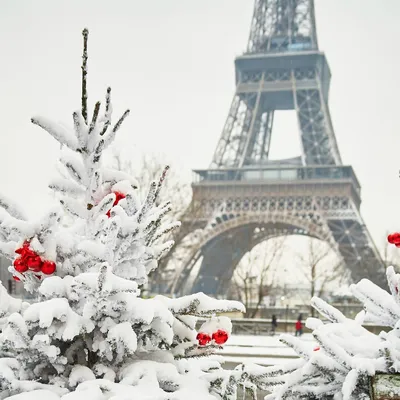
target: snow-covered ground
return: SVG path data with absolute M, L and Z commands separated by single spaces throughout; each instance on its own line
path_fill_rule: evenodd
M 223 350 L 218 353 L 223 356 L 227 365 L 233 366 L 242 363 L 255 363 L 267 366 L 281 364 L 286 362 L 293 358 L 297 358 L 296 352 L 279 341 L 279 334 L 273 336 L 269 336 L 235 335 L 231 336 L 228 341 Z M 313 338 L 311 334 L 305 334 L 300 338 L 305 341 L 313 342 Z
M 260 335 L 232 335 L 229 339 L 224 347 L 227 348 L 232 346 L 264 348 L 286 348 L 288 347 L 279 341 L 280 333 L 278 333 L 274 336 Z M 313 341 L 312 335 L 308 333 L 301 335 L 301 339 L 307 341 Z

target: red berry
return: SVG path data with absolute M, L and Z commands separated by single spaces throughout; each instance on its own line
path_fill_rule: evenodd
M 196 337 L 196 338 L 198 341 L 200 346 L 204 346 L 211 341 L 211 337 L 207 334 L 203 333 L 198 333 Z
M 37 256 L 31 256 L 27 257 L 26 264 L 30 270 L 31 270 L 34 272 L 39 272 L 41 268 L 42 264 L 42 260 L 41 260 L 40 256 L 36 255 Z
M 396 244 L 400 243 L 400 233 L 397 232 L 389 235 L 388 234 L 388 239 L 387 237 L 388 242 L 392 244 Z
M 53 274 L 56 270 L 56 265 L 54 262 L 50 261 L 44 261 L 42 265 L 41 272 L 44 274 L 49 275 Z
M 312 350 L 314 351 L 318 351 L 321 349 L 319 348 L 321 347 L 317 346 Z
M 20 278 L 16 277 L 18 276 L 13 276 L 13 279 L 16 281 L 20 281 Z
M 118 192 L 114 192 L 114 193 L 116 197 L 115 201 L 114 202 L 112 207 L 113 207 L 118 204 L 120 200 L 124 199 L 126 196 L 122 193 Z M 111 209 L 105 214 L 110 218 L 110 213 Z
M 118 205 L 118 202 L 126 197 L 123 193 L 117 192 L 115 192 L 116 198 L 115 202 L 114 203 L 114 207 L 117 203 Z
M 27 271 L 28 270 L 28 266 L 26 264 L 21 258 L 16 258 L 18 259 L 14 260 L 14 267 L 17 272 L 22 273 Z
M 225 343 L 228 339 L 228 334 L 226 331 L 222 330 L 217 330 L 217 332 L 213 333 L 212 338 L 216 343 L 220 345 Z

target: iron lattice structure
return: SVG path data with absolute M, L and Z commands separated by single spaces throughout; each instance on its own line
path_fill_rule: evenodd
M 313 0 L 256 0 L 246 54 L 235 59 L 236 89 L 227 119 L 208 170 L 195 170 L 196 180 L 193 184 L 193 198 L 191 208 L 182 223 L 192 223 L 194 218 L 198 229 L 195 236 L 196 246 L 188 254 L 170 289 L 173 292 L 183 294 L 200 291 L 218 296 L 227 292 L 234 269 L 243 255 L 259 242 L 278 235 L 295 233 L 326 240 L 341 255 L 355 281 L 367 277 L 381 286 L 385 286 L 384 265 L 360 215 L 360 186 L 351 166 L 343 166 L 333 128 L 328 106 L 330 71 L 325 55 L 318 48 Z M 287 160 L 273 161 L 269 159 L 269 154 L 274 115 L 277 110 L 296 110 L 303 154 L 299 157 Z

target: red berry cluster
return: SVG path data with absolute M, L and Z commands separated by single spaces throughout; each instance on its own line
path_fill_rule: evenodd
M 206 345 L 213 340 L 216 344 L 221 345 L 225 343 L 228 339 L 228 334 L 226 331 L 219 329 L 210 336 L 209 334 L 205 333 L 201 333 L 199 332 L 196 337 L 198 341 L 200 346 L 204 346 Z
M 30 271 L 36 273 L 40 272 L 46 275 L 52 275 L 56 270 L 56 265 L 54 262 L 45 260 L 44 262 L 36 252 L 29 248 L 30 244 L 28 241 L 25 241 L 22 247 L 14 251 L 21 256 L 14 260 L 14 266 L 15 270 L 23 275 L 25 272 Z M 16 276 L 12 277 L 17 281 L 21 280 Z M 40 279 L 42 277 L 39 275 L 35 275 Z
M 113 207 L 118 204 L 120 200 L 124 199 L 126 196 L 122 193 L 118 192 L 114 192 L 114 193 L 116 197 L 115 201 L 114 202 L 112 207 Z M 111 209 L 105 214 L 110 218 L 110 215 Z
M 400 247 L 400 233 L 396 233 L 398 232 L 388 235 L 387 239 L 390 244 L 394 244 L 396 247 Z

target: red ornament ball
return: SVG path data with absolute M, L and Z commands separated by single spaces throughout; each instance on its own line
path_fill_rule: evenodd
M 400 244 L 400 233 L 397 232 L 389 235 L 388 235 L 387 239 L 389 243 L 397 245 Z
M 26 261 L 26 264 L 28 268 L 34 272 L 38 272 L 41 270 L 42 262 L 40 256 L 36 255 L 37 256 L 28 257 Z
M 222 330 L 217 330 L 214 334 L 213 332 L 212 338 L 215 342 L 216 343 L 220 345 L 224 344 L 228 339 L 228 334 L 226 331 Z
M 41 268 L 41 272 L 46 275 L 50 275 L 54 273 L 56 270 L 56 265 L 54 262 L 50 261 L 44 261 Z
M 114 202 L 112 207 L 116 206 L 119 202 L 121 200 L 125 198 L 126 197 L 123 193 L 119 192 L 114 192 L 114 193 L 116 197 L 115 201 Z M 110 215 L 111 209 L 105 214 L 109 217 L 110 217 Z
M 21 258 L 18 258 L 14 260 L 14 267 L 17 272 L 22 273 L 26 272 L 28 270 L 28 266 L 26 264 Z
M 114 205 L 118 204 L 118 202 L 126 197 L 123 193 L 117 192 L 115 192 L 116 198 L 115 203 L 114 201 Z
M 198 333 L 196 337 L 196 338 L 198 341 L 200 346 L 204 346 L 211 341 L 211 337 L 207 334 L 203 333 Z

